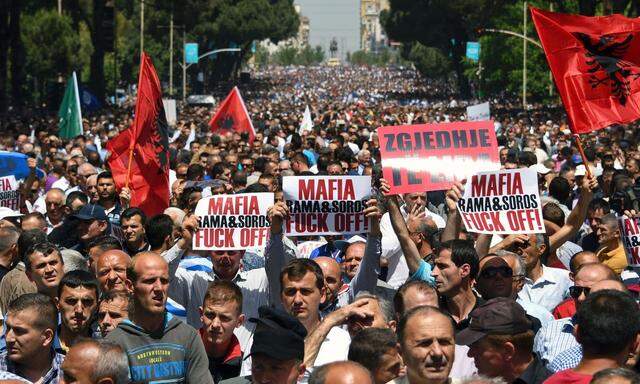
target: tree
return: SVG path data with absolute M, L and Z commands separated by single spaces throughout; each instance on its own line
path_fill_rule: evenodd
M 47 90 L 47 84 L 60 78 L 66 78 L 79 61 L 76 56 L 79 49 L 79 40 L 78 33 L 73 29 L 70 17 L 58 15 L 55 10 L 40 10 L 32 15 L 25 15 L 22 30 L 22 40 L 26 53 L 26 71 L 30 76 L 35 78 L 38 85 L 35 91 L 44 94 Z

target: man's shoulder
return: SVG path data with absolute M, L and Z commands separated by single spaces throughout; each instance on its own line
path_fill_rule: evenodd
M 220 384 L 239 384 L 252 383 L 251 376 L 247 376 L 243 377 L 237 377 L 224 380 L 221 381 Z
M 569 277 L 569 271 L 564 269 L 552 267 L 547 267 L 545 266 L 543 270 L 543 274 L 546 279 L 557 281 L 559 280 L 563 281 L 566 280 L 570 280 Z
M 325 341 L 332 343 L 345 343 L 350 344 L 351 340 L 349 333 L 345 330 L 340 327 L 334 326 L 330 330 L 325 339 Z

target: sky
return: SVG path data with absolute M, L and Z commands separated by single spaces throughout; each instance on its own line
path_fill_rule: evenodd
M 310 46 L 321 45 L 324 49 L 328 58 L 329 56 L 329 43 L 334 36 L 337 39 L 339 56 L 344 59 L 347 52 L 353 52 L 359 50 L 359 4 L 360 0 L 295 0 L 295 4 L 301 5 L 301 14 L 310 18 Z

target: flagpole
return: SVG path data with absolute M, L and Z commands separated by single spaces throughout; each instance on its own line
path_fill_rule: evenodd
M 574 134 L 573 136 L 576 142 L 576 144 L 577 148 L 585 166 L 586 176 L 591 179 L 591 173 L 590 169 L 586 156 L 584 152 L 579 134 Z
M 133 133 L 132 138 L 129 149 L 129 156 L 127 170 L 127 175 L 125 181 L 125 188 L 128 188 L 130 180 L 130 176 L 133 157 L 134 150 L 137 138 L 137 121 L 140 115 L 139 107 L 139 101 L 142 83 L 141 82 L 142 76 L 145 66 L 145 62 L 146 54 L 142 50 L 141 55 L 137 93 L 134 125 L 128 129 L 133 129 Z

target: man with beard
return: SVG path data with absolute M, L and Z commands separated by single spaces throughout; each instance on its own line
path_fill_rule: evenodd
M 110 222 L 115 225 L 119 225 L 120 221 L 120 215 L 123 209 L 128 208 L 122 205 L 118 196 L 116 189 L 115 182 L 110 171 L 105 171 L 98 174 L 97 181 L 98 204 L 104 208 Z M 121 192 L 120 196 L 127 204 L 130 199 L 130 192 L 127 188 L 123 188 Z
M 61 321 L 60 328 L 58 334 L 61 349 L 66 353 L 71 345 L 79 338 L 91 336 L 91 325 L 97 309 L 98 299 L 98 283 L 90 272 L 79 270 L 75 270 L 67 273 L 63 277 L 58 288 L 58 295 L 56 301 L 57 307 L 60 313 Z

